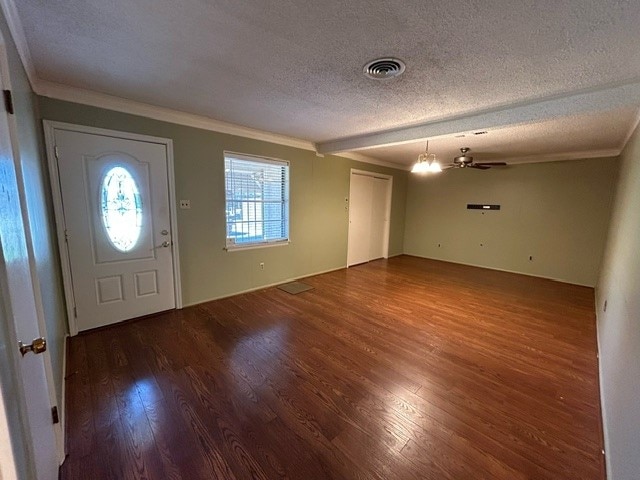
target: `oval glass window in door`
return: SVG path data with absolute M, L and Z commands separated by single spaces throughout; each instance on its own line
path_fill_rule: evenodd
M 138 187 L 131 173 L 125 168 L 121 166 L 116 166 L 107 171 L 102 180 L 100 195 L 100 204 L 103 224 L 110 242 L 119 251 L 126 252 L 134 248 L 140 237 L 142 222 L 142 202 Z

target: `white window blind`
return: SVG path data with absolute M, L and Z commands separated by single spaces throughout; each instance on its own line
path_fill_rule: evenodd
M 225 157 L 225 179 L 227 248 L 233 248 L 285 242 L 289 241 L 289 163 L 284 161 L 243 156 L 226 152 Z

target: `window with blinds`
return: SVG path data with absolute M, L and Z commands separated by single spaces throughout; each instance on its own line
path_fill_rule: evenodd
M 225 152 L 225 179 L 227 248 L 235 248 L 289 242 L 289 162 L 277 160 L 245 156 Z

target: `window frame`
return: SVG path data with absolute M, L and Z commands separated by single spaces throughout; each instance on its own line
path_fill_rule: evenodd
M 236 251 L 287 245 L 291 242 L 290 221 L 290 202 L 291 165 L 289 161 L 276 158 L 235 152 L 225 150 L 223 153 L 223 158 L 224 206 L 225 251 Z M 287 220 L 287 234 L 285 239 L 255 241 L 242 243 L 237 243 L 230 237 L 228 237 L 229 226 L 227 216 L 227 207 L 228 203 L 227 194 L 227 178 L 226 163 L 228 158 L 244 161 L 272 165 L 287 167 L 287 171 L 285 186 L 285 199 L 284 203 L 285 209 L 283 212 Z

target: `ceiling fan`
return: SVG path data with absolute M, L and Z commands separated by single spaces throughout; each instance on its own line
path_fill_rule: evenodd
M 470 151 L 470 148 L 464 147 L 460 149 L 461 155 L 454 158 L 453 160 L 453 164 L 441 167 L 442 169 L 457 168 L 474 168 L 484 170 L 488 169 L 494 166 L 507 166 L 507 163 L 503 162 L 483 162 L 473 163 L 473 157 L 466 154 Z

